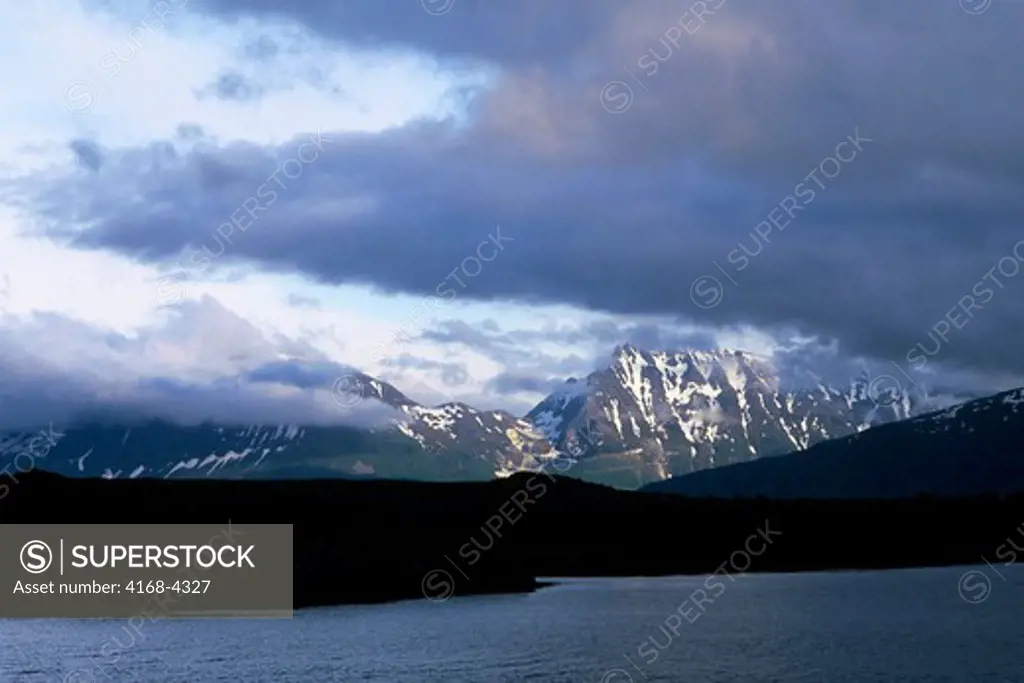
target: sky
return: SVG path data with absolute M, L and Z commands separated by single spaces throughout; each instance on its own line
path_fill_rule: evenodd
M 381 378 L 425 404 L 453 400 L 523 413 L 567 377 L 587 375 L 623 342 L 651 349 L 729 347 L 773 357 L 782 372 L 799 367 L 840 379 L 861 370 L 896 383 L 986 392 L 1023 385 L 1024 263 L 1024 89 L 1019 87 L 1024 3 L 1007 0 L 913 0 L 881 8 L 853 0 L 794 0 L 783 9 L 748 0 L 614 2 L 610 0 L 396 0 L 392 2 L 248 0 L 43 0 L 0 7 L 0 59 L 5 106 L 0 107 L 0 428 L 93 416 L 151 415 L 184 421 L 361 422 L 382 416 L 332 401 L 336 380 L 356 370 Z

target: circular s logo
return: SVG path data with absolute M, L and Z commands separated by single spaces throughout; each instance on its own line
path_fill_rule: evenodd
M 871 401 L 881 408 L 885 408 L 890 407 L 900 402 L 903 396 L 903 391 L 902 387 L 897 379 L 890 375 L 880 375 L 872 380 L 869 385 L 867 393 Z
M 958 583 L 958 591 L 962 599 L 971 604 L 977 604 L 985 601 L 990 595 L 992 591 L 992 586 L 991 581 L 985 573 L 978 570 L 971 570 L 962 575 Z
M 163 276 L 157 281 L 153 297 L 155 302 L 161 308 L 173 307 L 181 304 L 185 297 L 185 288 L 183 283 L 175 275 Z
M 421 589 L 424 597 L 433 602 L 444 602 L 453 596 L 455 592 L 454 580 L 452 576 L 449 572 L 438 569 L 434 569 L 426 574 L 421 583 Z
M 34 540 L 25 544 L 22 548 L 20 554 L 20 561 L 24 569 L 31 574 L 40 574 L 46 571 L 52 565 L 53 555 L 51 549 L 45 542 Z
M 691 300 L 699 307 L 705 309 L 710 309 L 716 307 L 722 300 L 724 296 L 724 288 L 721 282 L 715 277 L 708 275 L 697 277 L 692 283 L 690 289 Z
M 429 14 L 436 16 L 440 16 L 449 12 L 455 4 L 455 0 L 421 0 L 421 3 L 425 11 Z
M 92 85 L 88 82 L 83 80 L 75 80 L 67 86 L 64 92 L 63 98 L 65 106 L 71 113 L 78 114 L 86 113 L 92 109 L 96 101 L 96 92 Z
M 634 96 L 632 89 L 624 81 L 609 81 L 602 89 L 600 93 L 600 101 L 604 109 L 608 112 L 614 114 L 619 114 L 624 112 L 629 109 L 633 102 Z
M 960 4 L 963 10 L 968 14 L 977 15 L 986 11 L 992 5 L 992 0 L 960 0 Z
M 334 381 L 332 387 L 332 396 L 335 402 L 340 406 L 344 408 L 353 408 L 366 397 L 367 389 L 360 376 L 356 374 L 349 374 L 338 377 Z

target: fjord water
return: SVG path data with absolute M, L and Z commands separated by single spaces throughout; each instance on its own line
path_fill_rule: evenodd
M 170 682 L 247 681 L 285 683 L 343 681 L 379 681 L 388 683 L 543 681 L 623 683 L 653 681 L 858 683 L 907 682 L 1004 683 L 1024 680 L 1024 621 L 1018 612 L 1024 601 L 1024 569 L 977 567 L 801 574 L 751 575 L 723 579 L 725 590 L 700 610 L 687 598 L 706 583 L 704 577 L 568 580 L 533 594 L 459 598 L 440 603 L 423 600 L 372 606 L 323 608 L 301 611 L 292 621 L 160 621 L 143 624 L 134 635 L 123 621 L 0 621 L 0 681 L 17 683 Z

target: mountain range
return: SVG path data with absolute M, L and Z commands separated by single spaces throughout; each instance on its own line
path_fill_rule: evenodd
M 853 378 L 844 387 L 825 384 L 787 388 L 769 359 L 741 351 L 646 351 L 627 344 L 616 348 L 608 365 L 581 379 L 571 379 L 522 417 L 500 410 L 480 410 L 459 402 L 430 407 L 416 402 L 388 383 L 358 372 L 345 376 L 344 397 L 387 405 L 397 416 L 386 426 L 372 429 L 344 426 L 207 424 L 183 426 L 157 420 L 133 424 L 94 423 L 55 427 L 42 457 L 36 448 L 35 466 L 66 475 L 109 478 L 243 478 L 374 477 L 443 480 L 487 479 L 544 466 L 592 481 L 630 489 L 696 472 L 808 449 L 829 440 L 855 435 L 876 426 L 910 418 L 937 407 L 926 396 L 873 387 L 866 376 Z M 0 465 L 9 464 L 40 440 L 38 430 L 0 434 Z

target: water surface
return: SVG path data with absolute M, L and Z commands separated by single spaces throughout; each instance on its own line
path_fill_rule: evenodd
M 984 567 L 745 576 L 723 580 L 725 589 L 698 610 L 688 596 L 705 585 L 705 577 L 569 580 L 533 594 L 460 598 L 438 603 L 422 600 L 385 605 L 312 609 L 299 612 L 293 621 L 161 621 L 144 623 L 134 633 L 125 621 L 0 621 L 0 681 L 20 683 L 144 682 L 148 683 L 381 681 L 391 683 L 536 681 L 766 683 L 924 683 L 1024 683 L 1024 570 L 998 567 L 1003 578 Z

